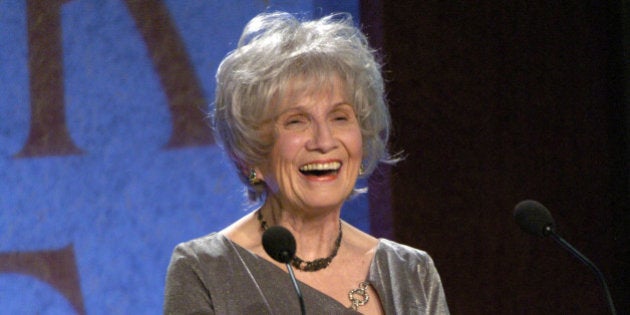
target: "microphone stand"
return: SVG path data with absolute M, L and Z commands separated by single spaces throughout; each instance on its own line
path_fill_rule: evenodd
M 545 226 L 544 234 L 549 236 L 561 246 L 575 256 L 579 260 L 583 263 L 587 265 L 595 274 L 601 285 L 604 291 L 608 306 L 612 315 L 617 315 L 615 308 L 613 300 L 608 286 L 604 276 L 600 269 L 592 262 L 563 238 L 556 233 L 552 225 Z
M 301 314 L 304 315 L 306 314 L 305 310 L 305 306 L 302 294 L 295 277 L 293 269 L 291 266 L 290 262 L 286 262 L 287 269 L 289 274 L 298 298 L 300 304 Z

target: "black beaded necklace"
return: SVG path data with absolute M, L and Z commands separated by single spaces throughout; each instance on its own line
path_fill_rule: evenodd
M 312 272 L 320 270 L 328 267 L 339 250 L 342 238 L 342 225 L 340 220 L 339 229 L 339 234 L 335 242 L 333 249 L 331 253 L 328 257 L 323 258 L 319 258 L 312 261 L 305 261 L 297 256 L 293 257 L 291 262 L 292 266 L 302 271 L 308 272 Z M 267 230 L 268 226 L 267 222 L 263 218 L 260 208 L 257 212 L 257 218 L 260 223 L 261 227 L 263 231 Z

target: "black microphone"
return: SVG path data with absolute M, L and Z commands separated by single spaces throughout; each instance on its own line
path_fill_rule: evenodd
M 616 315 L 616 311 L 614 305 L 611 294 L 603 274 L 596 265 L 559 235 L 555 232 L 555 223 L 549 211 L 545 206 L 538 202 L 533 200 L 523 200 L 516 205 L 514 211 L 514 217 L 517 223 L 524 232 L 541 237 L 549 236 L 561 246 L 575 256 L 579 260 L 588 266 L 595 274 L 603 288 L 605 295 L 611 314 Z
M 285 228 L 281 226 L 272 226 L 263 233 L 262 240 L 263 247 L 268 255 L 278 262 L 286 264 L 288 272 L 299 300 L 301 312 L 302 315 L 306 314 L 305 311 L 305 307 L 303 297 L 290 263 L 294 256 L 296 251 L 296 242 L 294 236 Z

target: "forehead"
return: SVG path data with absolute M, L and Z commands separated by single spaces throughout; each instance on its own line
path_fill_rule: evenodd
M 348 87 L 346 83 L 336 75 L 330 75 L 328 76 L 299 76 L 289 80 L 279 92 L 277 100 L 277 109 L 282 111 L 292 107 L 309 106 L 306 102 L 314 100 L 320 100 L 325 99 L 331 102 L 342 102 L 350 103 Z

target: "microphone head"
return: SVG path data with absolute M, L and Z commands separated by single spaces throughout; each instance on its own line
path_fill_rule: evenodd
M 281 226 L 271 226 L 262 234 L 262 244 L 267 254 L 275 260 L 282 263 L 289 263 L 294 257 L 296 250 L 296 241 L 290 231 Z
M 544 237 L 554 232 L 555 223 L 549 211 L 545 206 L 538 202 L 533 200 L 525 200 L 520 202 L 515 206 L 514 217 L 517 223 L 524 232 L 538 236 Z

